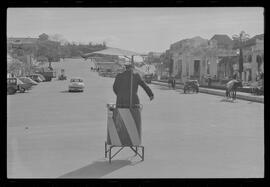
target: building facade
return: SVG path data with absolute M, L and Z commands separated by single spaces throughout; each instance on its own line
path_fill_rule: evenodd
M 254 36 L 254 37 L 244 43 L 242 50 L 243 52 L 243 67 L 242 80 L 246 82 L 251 82 L 256 81 L 256 79 L 257 75 L 261 72 L 264 72 L 264 35 L 262 34 L 260 35 Z
M 183 82 L 191 78 L 201 79 L 202 75 L 202 73 L 204 70 L 202 66 L 202 62 L 204 58 L 204 55 L 202 50 L 201 49 L 205 48 L 209 44 L 207 40 L 200 37 L 194 37 L 194 38 L 182 40 L 171 45 L 170 48 L 170 52 L 172 55 L 173 64 L 173 68 L 172 75 L 176 77 L 178 79 Z
M 235 50 L 232 49 L 233 43 L 231 39 L 226 35 L 214 35 L 210 40 L 204 39 L 200 37 L 196 37 L 189 39 L 182 40 L 171 45 L 170 50 L 172 54 L 173 62 L 173 76 L 177 77 L 182 83 L 189 79 L 197 79 L 202 84 L 204 84 L 208 78 L 216 79 L 217 80 L 232 76 L 233 72 L 233 64 L 236 61 L 231 61 L 229 57 L 234 57 L 237 55 Z

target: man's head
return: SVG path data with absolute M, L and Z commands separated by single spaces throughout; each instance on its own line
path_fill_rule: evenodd
M 125 65 L 124 63 L 126 70 L 131 70 L 133 68 L 133 64 L 132 66 L 131 62 L 125 62 Z

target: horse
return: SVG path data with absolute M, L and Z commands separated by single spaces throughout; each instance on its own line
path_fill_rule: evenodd
M 228 98 L 232 98 L 234 101 L 236 98 L 236 92 L 238 87 L 243 87 L 242 82 L 237 80 L 233 80 L 229 81 L 226 85 L 226 97 Z

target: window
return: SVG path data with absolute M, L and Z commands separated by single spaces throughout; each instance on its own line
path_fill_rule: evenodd
M 82 79 L 71 79 L 71 82 L 83 82 Z
M 248 62 L 251 63 L 252 61 L 252 55 L 249 55 L 248 58 Z

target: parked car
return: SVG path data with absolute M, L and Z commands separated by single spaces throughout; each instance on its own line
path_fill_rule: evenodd
M 82 78 L 76 77 L 70 79 L 70 83 L 68 88 L 69 92 L 75 91 L 79 91 L 83 92 L 85 85 Z
M 53 79 L 51 78 L 56 78 L 56 72 L 57 71 L 53 70 L 53 68 L 49 66 L 50 67 L 43 67 L 36 70 L 36 73 L 41 75 L 43 76 L 45 80 L 43 81 L 50 81 Z
M 24 83 L 17 78 L 15 77 L 11 77 L 13 78 L 7 78 L 7 94 L 15 94 L 17 91 L 21 92 L 25 92 L 27 90 L 31 88 L 31 86 L 28 86 L 30 85 Z
M 33 86 L 38 85 L 38 83 L 30 78 L 28 77 L 18 77 L 18 79 L 24 83 L 29 84 Z
M 44 76 L 43 76 L 40 74 L 32 74 L 26 77 L 29 77 L 35 81 L 39 83 L 40 82 L 46 81 L 45 80 Z
M 184 87 L 184 93 L 190 92 L 190 91 L 198 93 L 199 91 L 199 84 L 197 80 L 189 80 L 185 82 Z
M 7 93 L 8 95 L 15 94 L 19 89 L 16 78 L 7 78 Z

